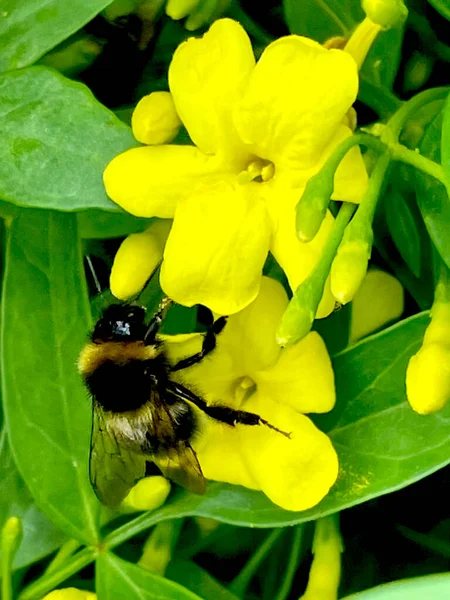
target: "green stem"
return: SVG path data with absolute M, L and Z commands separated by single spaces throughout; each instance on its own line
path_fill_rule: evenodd
M 391 161 L 391 155 L 388 149 L 384 154 L 379 158 L 371 175 L 368 189 L 361 202 L 354 219 L 352 222 L 352 226 L 356 228 L 357 223 L 360 221 L 368 222 L 372 223 L 374 216 L 381 189 L 384 183 L 385 175 Z
M 437 302 L 442 303 L 450 303 L 450 273 L 449 269 L 446 264 L 442 259 L 438 252 L 435 252 L 434 256 L 435 262 L 435 271 L 437 275 L 437 283 L 435 288 L 434 299 L 433 304 Z
M 293 580 L 298 567 L 302 545 L 303 533 L 303 526 L 299 525 L 294 528 L 294 535 L 287 566 L 284 576 L 284 578 L 279 590 L 274 599 L 275 600 L 285 600 L 288 596 L 291 589 Z
M 315 268 L 308 278 L 312 277 L 322 280 L 322 289 L 320 295 L 321 298 L 325 281 L 329 273 L 333 259 L 339 246 L 347 226 L 356 208 L 356 205 L 349 203 L 344 203 L 341 207 L 335 221 L 331 232 L 324 247 L 320 258 Z
M 388 145 L 392 153 L 392 157 L 393 159 L 410 165 L 435 178 L 445 185 L 446 185 L 444 171 L 441 165 L 402 145 L 402 144 L 397 143 Z
M 327 160 L 321 169 L 321 173 L 327 172 L 332 177 L 345 156 L 351 148 L 357 145 L 361 145 L 373 149 L 378 152 L 381 152 L 385 150 L 385 144 L 378 137 L 365 133 L 358 133 L 344 139 L 338 146 Z
M 43 575 L 47 575 L 54 572 L 60 568 L 66 561 L 69 558 L 74 554 L 74 552 L 80 548 L 81 544 L 78 540 L 74 539 L 70 539 L 62 545 L 53 559 L 48 566 Z
M 74 556 L 58 569 L 48 574 L 44 574 L 41 578 L 27 586 L 20 594 L 18 600 L 37 600 L 41 598 L 59 584 L 85 567 L 95 560 L 98 554 L 98 548 L 90 547 L 82 550 Z
M 239 597 L 243 597 L 249 584 L 257 571 L 260 565 L 271 549 L 283 533 L 283 528 L 274 529 L 265 539 L 248 561 L 240 572 L 231 583 L 229 586 L 230 591 Z

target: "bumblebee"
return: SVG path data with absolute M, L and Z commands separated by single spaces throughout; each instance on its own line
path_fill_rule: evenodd
M 201 351 L 170 366 L 163 343 L 158 338 L 158 331 L 171 301 L 165 297 L 150 322 L 146 323 L 146 312 L 143 307 L 127 304 L 115 304 L 108 307 L 96 324 L 88 342 L 80 354 L 79 371 L 92 398 L 93 410 L 90 461 L 90 477 L 92 485 L 100 501 L 111 506 L 119 504 L 138 480 L 145 476 L 148 462 L 154 462 L 165 476 L 195 493 L 204 493 L 206 485 L 202 470 L 191 442 L 198 430 L 193 404 L 211 418 L 231 426 L 242 424 L 251 426 L 265 425 L 287 436 L 256 414 L 231 408 L 224 405 L 210 405 L 186 387 L 171 379 L 171 374 L 196 364 L 215 349 L 217 336 L 226 325 L 226 318 L 222 317 L 212 323 L 204 337 Z

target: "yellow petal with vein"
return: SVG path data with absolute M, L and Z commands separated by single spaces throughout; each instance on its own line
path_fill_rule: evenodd
M 217 170 L 217 162 L 201 153 L 198 149 L 191 146 L 168 146 L 163 145 L 134 148 L 119 155 L 110 162 L 103 175 L 106 191 L 110 198 L 128 212 L 141 217 L 150 217 L 173 218 L 177 201 L 182 197 L 191 192 L 198 183 L 209 176 Z
M 247 153 L 235 130 L 231 117 L 231 112 L 254 66 L 255 61 L 250 41 L 247 34 L 240 24 L 230 19 L 222 19 L 215 22 L 202 38 L 190 38 L 177 48 L 169 69 L 169 84 L 178 114 L 189 132 L 191 138 L 200 149 L 209 154 L 217 153 L 226 154 L 230 160 L 236 160 Z
M 258 414 L 280 429 L 291 433 L 291 440 L 264 426 L 240 426 L 239 431 L 241 442 L 241 450 L 250 473 L 266 495 L 276 504 L 287 510 L 300 511 L 313 507 L 324 497 L 335 482 L 338 474 L 338 457 L 328 437 L 323 433 L 305 416 L 293 411 L 290 407 L 279 404 L 257 392 L 245 405 L 245 409 Z
M 282 350 L 279 359 L 272 368 L 256 374 L 254 378 L 256 382 L 260 393 L 281 404 L 288 405 L 297 412 L 306 413 L 314 412 L 319 413 L 327 412 L 334 407 L 336 397 L 334 381 L 334 375 L 330 358 L 324 342 L 317 332 L 311 332 L 298 343 Z
M 203 304 L 219 314 L 228 315 L 240 311 L 255 299 L 259 290 L 263 267 L 268 251 L 270 236 L 270 224 L 264 203 L 257 195 L 257 184 L 243 186 L 221 179 L 213 185 L 205 186 L 190 197 L 179 200 L 173 226 L 166 245 L 161 273 L 161 285 L 165 293 L 179 303 L 188 306 Z
M 358 87 L 357 67 L 352 57 L 340 50 L 329 50 L 310 39 L 293 35 L 281 38 L 269 45 L 263 53 L 252 73 L 242 99 L 234 113 L 235 124 L 243 140 L 254 147 L 256 154 L 274 162 L 276 168 L 303 169 L 314 167 L 339 124 L 356 98 Z

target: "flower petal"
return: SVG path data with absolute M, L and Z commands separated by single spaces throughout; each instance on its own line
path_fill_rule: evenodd
M 336 171 L 334 179 L 334 190 L 332 195 L 332 199 L 350 202 L 359 203 L 366 191 L 368 186 L 368 176 L 364 161 L 358 146 L 354 146 L 346 155 Z M 352 135 L 351 129 L 341 124 L 327 147 L 323 159 L 323 163 L 331 155 L 336 148 L 343 140 Z
M 169 69 L 169 84 L 178 114 L 188 130 L 192 140 L 205 153 L 227 153 L 230 159 L 246 152 L 234 128 L 231 117 L 231 112 L 254 65 L 255 61 L 250 41 L 244 29 L 235 21 L 228 19 L 222 19 L 215 22 L 201 39 L 191 38 L 179 46 L 176 50 Z
M 327 412 L 334 407 L 336 397 L 332 365 L 324 342 L 317 332 L 311 332 L 298 343 L 282 350 L 277 363 L 270 369 L 261 372 L 254 376 L 258 388 L 258 392 L 276 402 L 289 406 L 297 412 L 306 413 L 315 412 L 320 413 Z
M 204 155 L 197 148 L 190 146 L 162 146 L 133 148 L 115 157 L 108 165 L 103 176 L 106 191 L 110 198 L 128 212 L 141 217 L 154 217 L 169 218 L 173 217 L 178 199 L 191 192 L 197 183 L 217 171 L 217 161 Z
M 244 142 L 253 145 L 256 154 L 274 162 L 276 168 L 307 169 L 315 165 L 345 114 L 356 98 L 358 87 L 357 67 L 352 57 L 341 50 L 328 50 L 310 39 L 293 35 L 278 39 L 266 48 L 251 75 L 242 99 L 234 112 L 234 122 Z
M 324 245 L 332 227 L 334 220 L 329 211 L 316 237 L 309 243 L 300 242 L 296 235 L 295 226 L 294 210 L 285 209 L 276 214 L 272 210 L 272 218 L 275 222 L 274 226 L 275 232 L 272 238 L 271 252 L 288 277 L 290 288 L 295 291 L 299 284 L 306 279 L 319 259 Z M 322 318 L 327 316 L 334 310 L 335 302 L 327 279 L 322 299 L 315 318 Z
M 338 457 L 328 437 L 318 429 L 307 417 L 296 412 L 290 408 L 277 403 L 257 392 L 245 405 L 245 409 L 258 414 L 283 431 L 291 432 L 291 440 L 279 433 L 263 426 L 238 426 L 241 443 L 241 451 L 250 473 L 266 495 L 276 504 L 287 510 L 300 511 L 316 505 L 327 493 L 336 480 L 338 473 Z
M 196 452 L 204 475 L 207 479 L 224 482 L 236 485 L 241 485 L 248 488 L 258 490 L 259 486 L 250 473 L 245 463 L 239 448 L 240 437 L 237 429 L 217 422 L 208 418 L 203 425 L 202 431 L 198 439 L 193 441 L 193 446 Z
M 85 590 L 81 590 L 71 587 L 73 588 L 64 588 L 55 590 L 46 595 L 42 600 L 96 600 L 97 598 L 96 594 Z
M 140 292 L 162 259 L 165 242 L 169 233 L 172 220 L 156 220 L 143 232 L 129 235 L 122 243 L 115 256 L 110 278 L 110 286 L 112 294 L 123 301 L 133 297 Z
M 390 274 L 377 269 L 371 269 L 367 274 L 351 305 L 352 309 L 351 319 L 350 342 L 354 342 L 371 333 L 400 317 L 404 309 L 404 291 L 400 282 Z
M 205 186 L 195 194 L 178 202 L 174 223 L 166 245 L 161 273 L 161 285 L 165 293 L 179 303 L 188 306 L 203 304 L 215 312 L 226 315 L 238 312 L 255 299 L 259 290 L 263 265 L 267 255 L 270 237 L 270 224 L 264 203 L 257 195 L 257 184 L 242 186 L 223 179 L 212 185 Z
M 259 293 L 255 300 L 248 306 L 228 319 L 226 327 L 217 340 L 217 348 L 225 348 L 240 366 L 243 374 L 251 377 L 254 372 L 268 368 L 274 364 L 280 355 L 281 349 L 276 340 L 276 330 L 282 315 L 288 304 L 288 297 L 282 285 L 278 281 L 263 276 Z

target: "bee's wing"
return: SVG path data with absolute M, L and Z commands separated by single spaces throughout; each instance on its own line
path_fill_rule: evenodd
M 132 452 L 118 442 L 114 435 L 108 430 L 105 420 L 106 418 L 101 408 L 94 403 L 92 433 L 91 440 L 90 463 L 90 477 L 93 488 L 100 501 L 106 505 L 113 506 L 119 504 L 125 497 L 138 480 L 145 476 L 146 462 L 146 457 Z
M 197 494 L 203 494 L 206 489 L 206 482 L 195 452 L 188 442 L 183 441 L 178 443 L 176 447 L 170 449 L 167 453 L 167 457 L 161 458 L 154 458 L 155 463 L 166 477 L 185 488 Z

